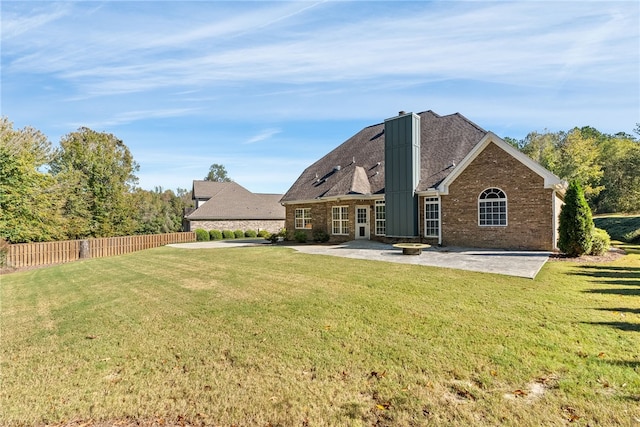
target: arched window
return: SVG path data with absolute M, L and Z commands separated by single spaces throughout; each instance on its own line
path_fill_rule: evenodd
M 478 206 L 478 217 L 480 226 L 507 226 L 507 201 L 506 194 L 501 190 L 497 188 L 489 188 L 482 192 L 479 197 Z

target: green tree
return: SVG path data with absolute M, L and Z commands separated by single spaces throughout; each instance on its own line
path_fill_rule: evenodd
M 131 234 L 135 228 L 135 208 L 132 202 L 131 193 L 137 182 L 137 178 L 134 174 L 139 168 L 126 145 L 112 134 L 97 132 L 87 128 L 82 128 L 63 137 L 51 163 L 51 171 L 60 182 L 67 185 L 67 197 L 64 209 L 65 214 L 74 225 L 68 234 L 77 234 L 73 237 L 104 237 Z
M 204 179 L 208 181 L 221 182 L 230 182 L 232 181 L 228 176 L 227 172 L 224 166 L 220 164 L 215 163 L 210 166 L 209 171 L 207 175 Z
M 141 189 L 137 189 L 133 194 L 134 203 L 137 208 L 137 221 L 136 234 L 154 234 L 180 231 L 182 227 L 183 210 L 185 205 L 182 199 L 170 190 L 164 190 L 160 187 L 156 187 L 153 192 Z
M 630 135 L 620 133 L 613 136 L 607 136 L 600 146 L 599 162 L 602 166 L 603 175 L 601 181 L 604 188 L 595 200 L 596 211 L 600 213 L 621 212 L 640 212 L 640 142 L 636 140 Z
M 59 198 L 55 193 L 55 182 L 44 169 L 51 155 L 51 144 L 41 132 L 29 127 L 18 130 L 13 129 L 13 124 L 5 117 L 0 117 L 0 236 L 13 243 L 50 240 L 62 237 L 60 226 L 62 219 L 60 213 Z
M 560 214 L 558 247 L 564 253 L 571 257 L 576 257 L 590 252 L 591 249 L 594 230 L 594 225 L 591 211 L 587 203 L 581 185 L 576 181 L 571 181 L 565 195 L 565 202 Z
M 587 132 L 577 128 L 575 128 L 567 133 L 560 147 L 560 163 L 557 169 L 560 177 L 569 181 L 575 180 L 581 183 L 586 198 L 590 201 L 594 199 L 604 188 L 601 184 L 601 179 L 603 175 L 602 167 L 599 161 L 599 157 L 600 151 L 596 136 L 593 132 L 593 128 L 586 128 Z
M 565 134 L 561 132 L 554 133 L 550 132 L 539 133 L 534 131 L 528 134 L 525 139 L 521 142 L 521 151 L 550 171 L 559 175 L 560 155 L 560 146 Z

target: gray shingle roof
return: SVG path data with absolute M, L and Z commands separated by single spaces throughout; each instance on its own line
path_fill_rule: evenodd
M 203 199 L 210 197 L 206 202 L 188 216 L 188 220 L 285 220 L 285 208 L 278 202 L 283 195 L 277 194 L 269 194 L 253 193 L 235 182 L 193 181 L 193 197 Z
M 363 129 L 306 169 L 282 198 L 282 202 L 310 200 L 325 197 L 334 197 L 352 194 L 383 194 L 385 185 L 384 168 L 384 122 Z M 487 132 L 458 113 L 441 116 L 429 110 L 418 114 L 421 119 L 421 179 L 416 191 L 423 191 L 436 186 L 451 172 L 453 164 L 458 164 L 487 133 Z

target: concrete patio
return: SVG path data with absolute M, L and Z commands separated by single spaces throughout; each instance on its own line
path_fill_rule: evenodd
M 530 251 L 515 251 L 452 247 L 433 247 L 424 249 L 420 255 L 403 255 L 402 249 L 395 248 L 390 244 L 367 240 L 355 240 L 335 245 L 319 244 L 295 244 L 279 243 L 278 246 L 290 247 L 302 253 L 391 262 L 456 269 L 499 274 L 534 279 L 549 257 L 550 252 Z M 191 249 L 237 247 L 270 244 L 262 239 L 254 240 L 228 240 L 179 244 L 168 245 L 172 247 Z

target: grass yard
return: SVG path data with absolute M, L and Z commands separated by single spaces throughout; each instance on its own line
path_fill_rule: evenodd
M 608 232 L 612 239 L 624 242 L 635 242 L 640 244 L 640 215 L 602 215 L 594 218 L 594 222 L 597 227 L 604 229 Z
M 409 265 L 302 254 L 280 246 L 199 250 L 160 248 L 117 257 L 90 260 L 2 276 L 0 287 L 1 321 L 0 424 L 10 426 L 55 424 L 92 425 L 351 426 L 494 425 L 611 425 L 634 426 L 640 423 L 640 254 L 631 254 L 605 265 L 548 262 L 535 280 Z

